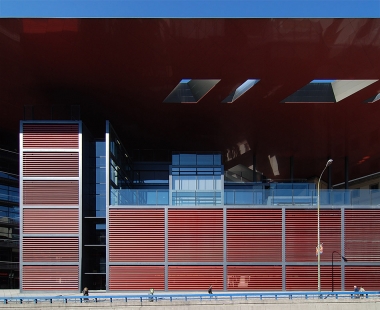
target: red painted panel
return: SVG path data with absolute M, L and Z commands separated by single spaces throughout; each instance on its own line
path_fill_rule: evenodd
M 227 266 L 227 290 L 242 290 L 244 291 L 249 290 L 273 290 L 278 291 L 282 290 L 282 266 Z
M 280 209 L 276 210 L 260 209 L 229 209 L 227 212 L 227 262 L 281 262 L 282 258 L 282 212 Z
M 380 232 L 380 209 L 371 209 L 369 210 L 361 209 L 359 210 L 345 210 L 345 255 L 349 262 L 359 261 L 362 262 L 380 262 L 380 244 L 379 240 Z
M 210 285 L 212 285 L 214 290 L 223 290 L 223 266 L 169 266 L 168 271 L 168 290 L 195 290 L 200 291 L 206 293 Z
M 51 180 L 47 181 L 35 180 L 32 181 L 28 180 L 23 180 L 23 205 L 34 205 L 38 206 L 45 205 L 62 205 L 60 206 L 69 205 L 79 205 L 79 182 L 76 180 Z
M 223 209 L 203 209 L 199 210 L 195 209 L 170 209 L 168 216 L 168 261 L 173 262 L 223 262 Z
M 23 148 L 79 148 L 79 124 L 23 124 Z
M 64 237 L 56 238 L 39 238 L 23 237 L 23 261 L 26 262 L 79 262 L 79 242 L 78 238 L 72 237 L 68 238 Z
M 286 266 L 286 290 L 300 290 L 305 291 L 309 290 L 318 291 L 318 270 L 317 265 L 313 266 Z M 331 291 L 331 284 L 332 272 L 331 265 L 327 266 L 321 266 L 321 290 L 327 290 Z M 338 290 L 340 286 L 340 268 L 336 267 L 334 269 L 334 290 Z
M 52 234 L 75 234 L 79 233 L 79 209 L 44 209 L 24 208 L 23 211 L 23 234 L 45 234 L 47 233 Z
M 33 176 L 38 177 L 54 176 L 55 177 L 79 177 L 79 153 L 53 152 L 35 152 L 31 153 L 25 152 L 23 155 L 23 176 L 29 177 Z
M 79 290 L 79 266 L 23 266 L 22 290 L 43 290 L 62 291 L 66 291 Z
M 359 287 L 363 286 L 365 290 L 369 290 L 380 291 L 380 266 L 346 266 L 345 269 L 345 290 L 353 290 L 353 286 L 355 285 Z
M 110 266 L 109 283 L 109 290 L 143 290 L 148 292 L 150 288 L 154 288 L 156 290 L 164 290 L 164 266 L 144 266 L 139 265 L 135 266 Z
M 165 258 L 164 215 L 164 209 L 110 209 L 109 218 L 109 256 L 110 262 L 163 262 Z
M 318 241 L 317 218 L 317 210 L 306 210 L 299 209 L 295 210 L 286 210 L 286 262 L 317 262 L 316 249 Z M 341 246 L 341 210 L 320 210 L 320 240 L 323 245 L 323 254 L 321 254 L 321 261 L 327 262 L 331 262 L 331 253 L 336 250 L 340 252 Z

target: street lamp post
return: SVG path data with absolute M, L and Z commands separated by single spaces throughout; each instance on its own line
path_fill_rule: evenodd
M 320 264 L 320 252 L 321 248 L 320 237 L 320 181 L 323 174 L 326 168 L 332 164 L 333 160 L 329 159 L 326 164 L 319 178 L 317 186 L 317 231 L 318 237 L 317 244 L 317 248 L 318 268 L 318 292 L 322 291 L 321 290 L 321 283 Z
M 331 270 L 332 276 L 332 293 L 334 290 L 334 266 L 333 261 L 334 263 L 333 257 L 334 253 L 337 253 L 346 263 L 347 261 L 347 259 L 337 251 L 333 251 L 331 257 L 331 262 L 332 272 Z

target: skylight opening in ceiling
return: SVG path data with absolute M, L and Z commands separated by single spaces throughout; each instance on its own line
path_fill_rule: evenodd
M 293 94 L 288 97 L 281 102 L 286 103 L 329 103 L 333 103 L 338 102 L 348 97 L 370 85 L 374 83 L 379 80 L 313 80 L 302 88 L 298 90 Z
M 314 80 L 309 83 L 331 83 L 337 80 L 333 80 L 327 79 L 325 80 Z
M 198 103 L 221 79 L 182 79 L 169 95 L 165 98 L 164 103 Z
M 378 101 L 380 98 L 380 93 L 378 93 L 378 94 L 366 100 L 365 99 L 365 103 L 372 103 Z
M 232 103 L 244 94 L 251 88 L 261 80 L 259 79 L 249 79 L 246 81 L 237 88 L 225 98 L 222 102 L 223 103 Z

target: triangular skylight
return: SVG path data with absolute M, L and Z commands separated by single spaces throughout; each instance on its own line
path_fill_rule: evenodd
M 249 79 L 242 84 L 228 96 L 221 102 L 223 103 L 231 103 L 233 102 L 241 96 L 257 83 L 261 80 L 258 79 Z
M 169 95 L 165 98 L 164 103 L 196 103 L 200 101 L 221 79 L 182 79 Z
M 367 103 L 372 103 L 379 100 L 380 98 L 380 93 L 378 93 L 378 94 L 370 98 L 365 101 Z
M 346 98 L 370 85 L 374 83 L 379 80 L 314 80 L 293 94 L 282 101 L 283 102 L 338 102 Z

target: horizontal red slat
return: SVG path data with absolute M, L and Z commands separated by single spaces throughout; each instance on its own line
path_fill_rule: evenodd
M 359 210 L 345 210 L 345 255 L 349 262 L 380 262 L 380 242 L 379 238 L 380 234 L 380 209 L 371 209 L 369 210 L 361 209 Z
M 211 284 L 214 290 L 223 290 L 223 266 L 168 266 L 168 286 L 169 290 L 192 290 L 203 291 L 205 294 Z
M 79 148 L 79 124 L 23 124 L 23 148 Z
M 109 213 L 109 248 L 110 262 L 163 262 L 165 257 L 164 218 L 164 209 L 111 209 Z
M 280 262 L 282 259 L 282 213 L 280 209 L 275 210 L 261 209 L 229 209 L 227 212 L 227 261 L 232 262 Z
M 23 211 L 23 234 L 45 234 L 47 233 L 52 234 L 75 234 L 79 233 L 79 209 L 44 209 L 24 208 Z
M 31 266 L 27 266 L 23 266 L 22 287 L 23 290 L 47 290 L 56 291 L 79 290 L 79 266 Z
M 23 155 L 23 176 L 28 177 L 46 177 L 50 176 L 59 177 L 79 177 L 79 153 L 53 152 L 29 153 L 25 152 Z
M 78 238 L 68 238 L 64 237 L 56 238 L 47 238 L 23 237 L 23 261 L 26 262 L 78 262 L 79 258 L 79 242 Z
M 202 210 L 187 209 L 175 210 L 169 210 L 168 219 L 168 261 L 173 262 L 219 262 L 223 261 L 223 209 L 200 209 Z
M 227 269 L 228 278 L 227 283 L 227 289 L 230 290 L 275 290 L 279 291 L 282 290 L 282 266 L 228 266 Z
M 369 290 L 378 291 L 380 287 L 380 266 L 373 266 L 367 265 L 369 266 L 345 266 L 345 290 L 353 290 L 353 286 L 355 285 L 359 287 L 363 286 L 365 290 Z
M 156 290 L 164 290 L 164 266 L 110 266 L 109 283 L 109 290 L 143 290 L 148 292 L 150 288 L 154 288 Z
M 76 180 L 51 180 L 47 181 L 35 180 L 23 180 L 23 204 L 26 205 L 74 205 L 72 206 L 79 205 L 79 182 Z
M 307 291 L 309 290 L 314 291 L 318 291 L 318 270 L 317 265 L 313 266 L 286 266 L 286 290 L 298 290 Z M 327 266 L 321 266 L 321 290 L 327 290 L 331 291 L 332 287 L 331 284 L 332 274 L 332 270 L 331 265 Z M 334 269 L 334 290 L 338 290 L 340 286 L 340 269 L 337 265 Z
M 318 243 L 317 212 L 316 210 L 304 210 L 299 209 L 295 210 L 286 210 L 286 233 L 286 262 L 316 262 L 316 248 Z M 327 262 L 331 262 L 331 253 L 334 251 L 340 251 L 341 247 L 341 210 L 320 210 L 320 242 L 323 243 L 323 254 L 321 254 L 321 261 Z

